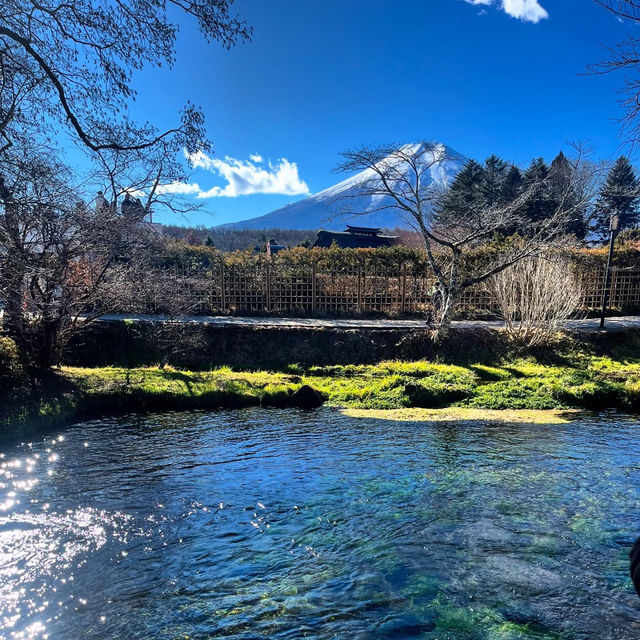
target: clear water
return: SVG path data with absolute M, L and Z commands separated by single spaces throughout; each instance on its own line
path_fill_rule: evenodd
M 634 418 L 617 415 L 587 417 L 563 426 L 488 425 L 479 423 L 417 424 L 350 418 L 326 409 L 312 412 L 254 410 L 133 417 L 81 424 L 35 443 L 4 448 L 0 462 L 0 637 L 65 639 L 344 638 L 506 639 L 517 638 L 588 638 L 624 640 L 640 638 L 640 603 L 628 578 L 628 548 L 640 531 L 640 423 Z

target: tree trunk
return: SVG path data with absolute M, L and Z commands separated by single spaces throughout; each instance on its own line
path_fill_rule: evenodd
M 460 296 L 459 271 L 459 264 L 461 257 L 460 250 L 456 247 L 452 247 L 451 257 L 450 272 L 446 280 L 440 273 L 439 299 L 441 306 L 436 329 L 433 335 L 433 341 L 438 344 L 443 342 L 448 336 L 453 318 L 454 310 Z
M 58 319 L 52 320 L 43 319 L 41 323 L 41 344 L 40 342 L 37 358 L 37 365 L 43 369 L 47 369 L 55 365 L 60 364 L 60 322 Z
M 443 296 L 443 305 L 436 330 L 433 335 L 433 341 L 437 344 L 442 343 L 448 336 L 450 331 L 456 299 L 453 292 L 449 291 L 447 294 Z
M 3 320 L 4 327 L 8 333 L 9 337 L 13 339 L 24 362 L 27 360 L 26 355 L 28 352 L 28 344 L 27 331 L 25 313 L 23 307 L 24 303 L 23 292 L 23 271 L 18 265 L 14 263 L 14 270 L 7 287 L 7 292 L 5 302 L 5 310 Z

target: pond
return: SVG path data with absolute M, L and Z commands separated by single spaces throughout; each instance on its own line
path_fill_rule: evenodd
M 636 418 L 613 414 L 580 417 L 566 425 L 497 425 L 470 422 L 414 423 L 348 417 L 329 409 L 311 411 L 255 410 L 135 416 L 79 424 L 36 441 L 2 448 L 0 487 L 0 637 L 65 639 L 341 638 L 358 640 L 386 638 L 465 639 L 559 638 L 640 639 L 640 603 L 628 577 L 628 550 L 640 530 L 640 423 Z

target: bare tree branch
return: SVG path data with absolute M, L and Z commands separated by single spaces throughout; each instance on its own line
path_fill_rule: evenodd
M 561 153 L 548 176 L 525 185 L 510 201 L 491 204 L 473 202 L 458 208 L 455 217 L 444 213 L 443 204 L 448 196 L 447 182 L 432 176 L 445 176 L 449 165 L 459 163 L 460 159 L 441 144 L 423 143 L 418 145 L 367 147 L 345 152 L 338 170 L 363 173 L 355 192 L 346 198 L 343 213 L 357 215 L 385 209 L 396 209 L 407 214 L 421 234 L 429 262 L 437 283 L 432 293 L 437 323 L 436 339 L 442 339 L 448 332 L 455 307 L 466 290 L 485 281 L 522 260 L 546 250 L 551 245 L 566 241 L 568 224 L 587 209 L 594 195 L 594 174 L 584 166 L 582 147 L 576 146 L 574 160 L 570 163 Z M 505 234 L 506 229 L 527 227 L 526 235 L 505 241 L 494 250 L 492 259 L 475 265 L 469 257 L 477 247 Z M 349 207 L 349 199 L 364 198 L 376 203 L 364 212 Z M 545 209 L 545 215 L 531 223 L 528 209 L 536 203 Z

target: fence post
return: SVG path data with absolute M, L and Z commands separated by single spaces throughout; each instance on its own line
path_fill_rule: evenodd
M 271 267 L 270 262 L 266 262 L 266 308 L 267 312 L 271 312 Z
M 316 278 L 317 266 L 315 260 L 312 264 L 312 272 L 311 295 L 311 304 L 312 312 L 316 312 Z
M 406 262 L 403 262 L 402 268 L 401 285 L 401 312 L 404 314 L 406 310 L 406 285 L 407 267 Z
M 220 261 L 220 270 L 221 296 L 221 311 L 224 313 L 226 310 L 226 297 L 225 278 L 225 274 L 224 261 Z
M 362 311 L 362 266 L 363 265 L 359 264 L 357 274 L 357 312 L 359 315 Z
M 618 296 L 618 285 L 619 267 L 613 266 L 611 269 L 611 275 L 610 292 L 609 303 L 610 307 L 623 306 L 624 303 L 621 304 L 620 299 L 616 300 L 616 296 Z M 616 302 L 618 303 L 616 306 Z

